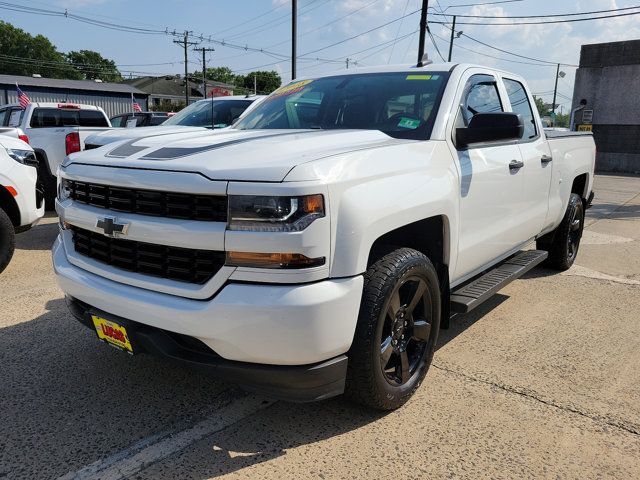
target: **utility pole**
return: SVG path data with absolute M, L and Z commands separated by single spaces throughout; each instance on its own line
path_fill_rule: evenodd
M 184 31 L 184 40 L 173 40 L 173 43 L 183 46 L 184 50 L 184 60 L 185 72 L 184 76 L 185 80 L 185 94 L 186 106 L 190 105 L 189 104 L 189 96 L 188 73 L 188 47 L 197 45 L 197 42 L 189 42 L 188 38 L 189 36 L 189 31 Z
M 349 69 L 349 63 L 350 59 L 348 58 L 346 58 L 346 69 Z
M 418 58 L 417 67 L 423 67 L 423 59 L 424 53 L 426 32 L 427 26 L 427 18 L 428 0 L 422 0 L 422 6 L 420 22 L 419 46 L 418 49 Z
M 257 95 L 257 77 L 255 73 L 254 76 L 254 95 Z
M 555 108 L 557 92 L 558 79 L 560 74 L 560 64 L 557 65 L 557 70 L 555 78 L 555 82 L 553 99 L 552 108 L 552 112 L 555 116 Z
M 449 49 L 448 58 L 448 62 L 451 62 L 452 58 L 452 51 L 454 38 L 455 32 L 456 21 L 456 17 L 454 14 L 453 19 L 453 21 L 451 29 L 451 33 Z
M 216 50 L 213 48 L 208 48 L 202 47 L 200 48 L 194 48 L 194 51 L 201 51 L 202 53 L 202 66 L 203 70 L 202 71 L 203 93 L 203 98 L 207 99 L 206 77 L 206 52 L 211 52 Z
M 292 80 L 296 78 L 296 62 L 297 26 L 297 0 L 292 0 L 292 51 L 291 55 L 292 71 Z

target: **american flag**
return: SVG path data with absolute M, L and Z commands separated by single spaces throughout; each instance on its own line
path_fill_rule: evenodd
M 27 94 L 24 93 L 19 87 L 17 83 L 16 82 L 16 86 L 18 98 L 19 103 L 22 110 L 25 110 L 30 103 L 30 99 Z
M 142 110 L 139 104 L 140 103 L 135 102 L 135 100 L 133 94 L 133 93 L 131 94 L 132 108 L 133 112 L 141 112 Z

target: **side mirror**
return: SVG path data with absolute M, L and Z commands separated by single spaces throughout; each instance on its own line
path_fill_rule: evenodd
M 510 140 L 517 140 L 522 137 L 524 130 L 524 126 L 521 115 L 509 112 L 501 112 L 499 113 L 479 113 L 474 115 L 467 128 L 456 128 L 456 143 L 458 148 L 465 148 L 474 143 L 503 141 Z

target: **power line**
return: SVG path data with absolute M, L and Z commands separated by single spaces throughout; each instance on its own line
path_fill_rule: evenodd
M 621 17 L 636 15 L 640 14 L 640 12 L 629 12 L 631 13 L 626 13 L 593 17 L 573 19 L 540 21 L 524 22 L 497 23 L 491 22 L 458 22 L 459 25 L 495 26 L 507 26 L 530 25 L 557 24 L 579 22 Z M 431 23 L 446 25 L 445 22 L 432 21 Z M 492 17 L 495 18 L 502 18 L 500 17 Z
M 398 27 L 395 38 L 394 42 L 393 42 L 391 51 L 387 60 L 387 64 L 389 64 L 395 48 L 396 43 L 402 27 L 403 21 L 401 21 Z M 403 11 L 403 16 L 405 15 L 409 5 L 410 0 L 407 0 Z
M 362 36 L 389 25 L 401 20 L 414 14 L 421 11 L 420 9 L 413 11 L 409 13 L 378 26 L 370 29 L 366 31 L 334 43 L 303 54 L 303 56 L 312 54 L 338 45 Z
M 218 35 L 241 26 L 248 24 L 257 19 L 263 18 L 267 15 L 281 8 L 287 4 L 283 2 L 275 7 L 261 14 L 244 21 L 238 24 L 233 25 L 223 30 L 221 30 L 213 34 Z
M 537 63 L 527 62 L 516 60 L 495 56 L 482 52 L 468 48 L 459 44 L 460 43 L 455 43 L 453 47 L 468 51 L 475 54 L 503 61 L 520 64 L 530 65 L 534 66 L 551 67 L 556 67 L 557 63 Z M 444 42 L 448 41 L 441 37 L 436 34 L 432 34 L 437 38 Z
M 298 39 L 299 38 L 303 37 L 315 32 L 340 21 L 378 2 L 380 0 L 374 0 L 369 3 L 364 5 L 359 8 L 348 13 L 342 16 L 337 18 L 332 21 L 310 30 L 304 32 L 298 35 Z M 285 44 L 290 42 L 290 40 L 286 40 L 266 47 L 264 48 L 271 48 Z
M 518 54 L 493 46 L 468 35 L 468 34 L 463 33 L 460 35 L 488 48 L 521 58 L 538 62 L 556 65 L 559 63 L 565 66 L 577 67 L 577 65 L 570 64 L 545 60 Z
M 594 14 L 617 12 L 640 8 L 640 6 L 635 6 L 633 7 L 627 7 L 614 9 L 594 11 L 575 13 L 549 14 L 541 15 L 511 16 L 500 16 L 500 17 L 484 15 L 472 15 L 456 14 L 456 17 L 461 18 L 497 19 L 518 19 L 541 18 L 547 18 L 571 16 L 582 16 Z M 448 16 L 446 13 L 433 13 L 430 15 L 441 16 Z

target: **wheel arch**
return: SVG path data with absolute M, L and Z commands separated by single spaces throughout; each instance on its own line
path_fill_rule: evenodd
M 450 229 L 448 218 L 444 215 L 436 215 L 395 228 L 379 236 L 371 245 L 368 256 L 367 267 L 390 251 L 399 248 L 411 248 L 424 254 L 437 266 L 448 265 L 450 250 L 450 237 L 449 233 Z
M 589 177 L 589 173 L 583 173 L 576 176 L 573 181 L 571 189 L 571 193 L 579 194 L 583 200 L 588 199 Z
M 5 211 L 5 212 L 10 219 L 14 227 L 19 227 L 21 222 L 21 217 L 19 208 L 15 200 L 6 188 L 0 186 L 0 208 Z

